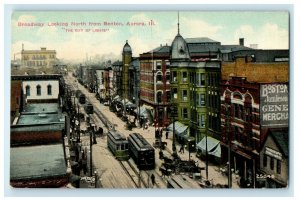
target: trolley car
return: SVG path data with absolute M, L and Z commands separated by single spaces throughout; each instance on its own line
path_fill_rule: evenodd
M 155 153 L 154 149 L 143 137 L 143 136 L 138 133 L 132 133 L 134 134 L 130 134 L 128 138 L 129 149 L 129 153 L 135 162 L 137 166 L 140 170 L 147 170 L 154 169 L 155 167 Z
M 81 104 L 85 104 L 86 102 L 86 96 L 84 94 L 80 94 L 79 97 L 79 103 Z
M 124 135 L 117 131 L 111 130 L 108 132 L 107 139 L 107 145 L 117 160 L 128 160 L 130 156 L 129 155 L 128 146 L 128 142 Z

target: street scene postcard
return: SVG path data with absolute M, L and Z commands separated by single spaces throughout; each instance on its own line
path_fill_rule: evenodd
M 289 39 L 289 11 L 179 11 L 14 11 L 11 16 L 10 141 L 10 175 L 9 180 L 11 188 L 97 188 L 188 189 L 227 188 L 231 189 L 288 188 L 290 160 L 289 153 Z

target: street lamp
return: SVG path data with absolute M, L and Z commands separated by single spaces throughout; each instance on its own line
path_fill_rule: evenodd
M 190 158 L 191 146 L 195 146 L 190 144 L 192 143 L 190 142 L 192 142 L 196 139 L 193 137 L 188 137 L 187 142 L 188 140 L 188 146 L 189 156 L 189 160 L 190 162 Z

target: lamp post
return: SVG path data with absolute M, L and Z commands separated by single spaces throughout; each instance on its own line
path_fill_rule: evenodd
M 93 114 L 93 106 L 91 104 L 90 107 L 92 107 L 89 111 L 88 109 L 87 112 L 89 119 L 89 123 L 88 121 L 89 126 L 88 131 L 89 129 L 90 144 L 90 175 L 91 177 L 93 172 L 92 169 L 93 169 L 92 166 L 92 146 L 93 142 L 92 140 L 92 136 L 94 133 L 93 129 L 92 128 L 90 114 Z
M 189 156 L 189 160 L 190 162 L 190 158 L 191 146 L 191 142 L 195 140 L 195 138 L 193 137 L 188 137 L 188 146 Z
M 176 150 L 175 137 L 175 117 L 177 117 L 177 108 L 175 104 L 173 103 L 170 107 L 172 119 L 173 121 L 173 134 L 172 147 L 173 155 L 176 156 L 177 154 Z

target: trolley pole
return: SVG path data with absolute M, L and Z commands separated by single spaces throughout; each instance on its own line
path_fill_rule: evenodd
M 229 126 L 230 126 L 229 116 L 229 112 L 230 106 L 226 104 L 226 128 L 228 140 L 228 188 L 231 188 L 232 186 L 232 181 L 231 164 L 231 139 L 230 130 Z

